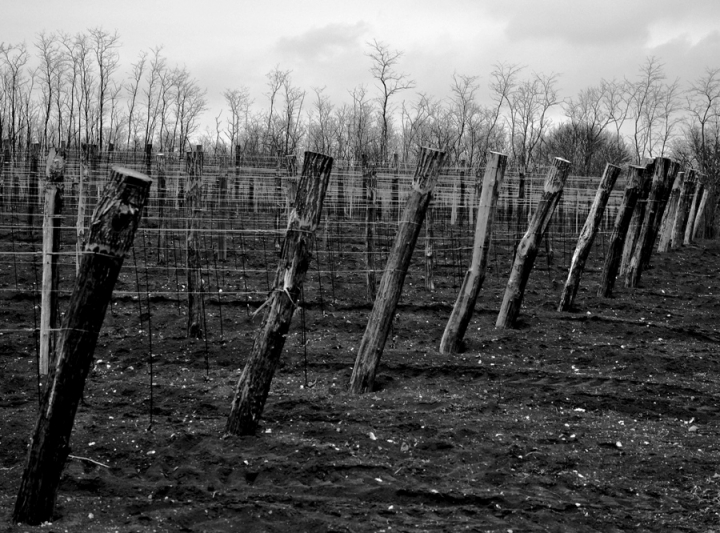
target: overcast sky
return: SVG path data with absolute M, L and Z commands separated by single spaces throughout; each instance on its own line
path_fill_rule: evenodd
M 265 74 L 275 67 L 292 70 L 293 82 L 310 93 L 314 87 L 323 87 L 336 105 L 349 101 L 348 91 L 361 83 L 373 88 L 366 42 L 377 39 L 404 53 L 399 69 L 416 80 L 416 89 L 401 96 L 412 101 L 417 90 L 440 98 L 447 95 L 452 73 L 479 76 L 481 102 L 488 97 L 487 85 L 495 62 L 520 63 L 537 72 L 560 74 L 558 87 L 562 97 L 574 96 L 579 90 L 607 79 L 633 78 L 648 55 L 660 58 L 670 79 L 678 77 L 685 82 L 699 78 L 707 67 L 720 67 L 720 0 L 492 0 L 366 0 L 351 2 L 316 0 L 192 0 L 125 0 L 119 3 L 99 0 L 5 0 L 0 17 L 0 39 L 7 44 L 25 41 L 30 48 L 40 31 L 75 33 L 100 26 L 120 34 L 122 67 L 117 76 L 126 77 L 139 52 L 162 44 L 170 66 L 183 63 L 205 89 L 210 107 L 204 121 L 209 124 L 222 107 L 222 91 L 246 86 L 257 105 L 265 105 Z

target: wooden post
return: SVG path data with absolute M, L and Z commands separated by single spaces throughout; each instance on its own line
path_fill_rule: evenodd
M 620 268 L 621 259 L 631 220 L 637 211 L 636 206 L 647 177 L 646 167 L 638 166 L 629 166 L 627 182 L 623 198 L 616 217 L 613 232 L 610 239 L 598 290 L 598 297 L 611 297 L 617 275 Z
M 683 244 L 688 245 L 692 243 L 694 235 L 693 232 L 698 211 L 698 208 L 702 198 L 705 186 L 705 175 L 701 174 L 697 174 L 696 185 L 690 207 L 684 237 Z
M 39 358 L 39 373 L 44 376 L 48 374 L 52 357 L 54 353 L 58 313 L 59 256 L 60 240 L 60 230 L 63 204 L 64 170 L 65 165 L 64 158 L 51 149 L 47 159 L 43 221 L 42 277 Z
M 576 248 L 573 254 L 567 280 L 561 295 L 558 311 L 567 311 L 573 306 L 584 267 L 606 207 L 608 199 L 622 168 L 614 165 L 607 164 L 591 207 L 586 220 L 579 236 Z
M 628 267 L 625 278 L 625 286 L 631 288 L 637 286 L 643 269 L 647 268 L 654 245 L 659 226 L 669 194 L 669 187 L 674 179 L 678 168 L 676 164 L 668 158 L 658 157 L 655 161 L 651 187 L 642 224 Z
M 440 353 L 445 354 L 458 352 L 472 316 L 479 292 L 484 282 L 492 232 L 492 225 L 501 186 L 503 181 L 507 163 L 507 156 L 496 152 L 490 152 L 487 162 L 477 212 L 475 233 L 471 264 L 465 276 L 455 304 L 443 334 L 440 345 Z
M 31 147 L 29 163 L 28 190 L 28 206 L 27 221 L 28 231 L 32 236 L 34 221 L 34 216 L 37 209 L 39 193 L 39 165 L 40 143 L 33 143 Z
M 426 213 L 425 222 L 425 248 L 424 252 L 425 260 L 425 287 L 427 291 L 435 291 L 434 276 L 434 249 L 433 242 L 434 238 L 433 225 L 434 223 L 433 210 L 431 206 L 432 202 L 432 196 Z
M 697 238 L 700 231 L 701 225 L 704 225 L 705 210 L 710 196 L 712 192 L 712 182 L 707 181 L 703 190 L 702 196 L 696 211 L 692 231 L 692 238 L 693 240 Z M 704 236 L 704 230 L 703 232 L 703 238 Z
M 203 339 L 205 333 L 203 327 L 203 309 L 201 263 L 199 240 L 197 232 L 200 225 L 202 205 L 202 182 L 201 173 L 203 152 L 200 150 L 188 151 L 186 157 L 185 217 L 187 222 L 186 239 L 186 251 L 188 310 L 187 328 L 186 332 L 188 338 Z
M 422 146 L 410 192 L 398 227 L 398 231 L 385 268 L 367 326 L 359 347 L 350 383 L 350 391 L 357 394 L 372 390 L 377 369 L 401 293 L 404 281 L 428 206 L 441 169 L 445 160 L 446 152 Z
M 561 194 L 570 169 L 571 162 L 558 157 L 554 162 L 545 180 L 544 189 L 530 223 L 527 231 L 518 244 L 514 262 L 496 323 L 496 328 L 513 327 L 520 312 L 524 291 L 536 257 L 540 243 L 550 221 Z
M 654 161 L 645 164 L 639 192 L 634 211 L 630 220 L 626 238 L 624 244 L 621 257 L 620 269 L 619 271 L 620 275 L 625 276 L 641 229 L 647 205 L 647 200 L 652 183 L 652 177 L 654 170 Z
M 223 155 L 220 165 L 220 173 L 217 180 L 217 209 L 216 211 L 218 235 L 218 258 L 222 261 L 227 261 L 227 219 L 229 215 L 229 211 L 226 206 L 228 205 L 228 187 L 229 171 L 227 159 Z
M 159 262 L 166 263 L 168 259 L 167 255 L 168 251 L 167 249 L 166 214 L 165 212 L 167 200 L 166 157 L 164 153 L 158 153 L 156 158 L 157 191 L 158 205 L 158 234 L 157 249 Z
M 79 275 L 82 249 L 84 249 L 85 237 L 86 198 L 86 188 L 90 176 L 89 153 L 90 148 L 88 144 L 82 143 L 81 148 L 80 167 L 79 171 L 77 193 L 77 208 L 76 231 L 76 275 Z
M 262 324 L 256 334 L 251 353 L 235 388 L 231 409 L 226 425 L 226 433 L 238 435 L 251 435 L 255 433 L 267 398 L 274 373 L 282 352 L 289 327 L 301 293 L 302 284 L 309 265 L 315 230 L 320 221 L 322 208 L 332 168 L 333 159 L 325 155 L 305 151 L 303 168 L 293 209 L 288 220 L 283 247 L 275 278 L 274 288 L 263 307 L 267 307 Z
M 674 223 L 679 203 L 681 191 L 683 187 L 685 179 L 685 172 L 678 172 L 673 182 L 668 201 L 666 205 L 658 233 L 658 241 L 657 252 L 662 253 L 667 252 L 670 248 Z
M 398 153 L 393 153 L 393 175 L 391 183 L 391 211 L 393 219 L 397 220 L 400 214 L 399 195 L 399 166 Z
M 94 351 L 110 298 L 126 253 L 131 247 L 149 192 L 151 182 L 145 175 L 126 169 L 115 167 L 112 171 L 110 180 L 93 215 L 79 273 L 76 280 L 58 343 L 56 367 L 52 373 L 50 386 L 46 390 L 30 446 L 13 514 L 13 521 L 35 525 L 52 520 L 60 477 L 70 450 L 70 438 L 77 409 L 92 362 Z
M 682 184 L 678 205 L 673 223 L 671 242 L 671 249 L 676 249 L 683 245 L 683 241 L 685 229 L 688 219 L 689 211 L 697 182 L 697 172 L 693 169 L 689 169 L 686 173 L 686 177 Z
M 377 187 L 377 178 L 375 168 L 369 165 L 365 154 L 362 154 L 361 164 L 362 180 L 362 184 L 365 200 L 365 242 L 366 274 L 366 300 L 370 303 L 374 302 L 377 289 L 374 238 L 376 218 L 377 200 L 376 201 Z

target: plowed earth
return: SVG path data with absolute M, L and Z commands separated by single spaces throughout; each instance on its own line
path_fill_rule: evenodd
M 307 353 L 302 343 L 303 311 L 298 310 L 256 437 L 225 437 L 223 433 L 232 393 L 260 319 L 250 320 L 245 304 L 208 305 L 209 320 L 223 319 L 223 340 L 217 333 L 207 342 L 184 339 L 185 318 L 175 302 L 156 299 L 151 303 L 153 368 L 152 425 L 150 418 L 149 336 L 138 318 L 138 303 L 133 297 L 117 298 L 108 313 L 72 435 L 72 454 L 63 473 L 54 522 L 36 527 L 13 524 L 10 518 L 38 408 L 33 334 L 23 331 L 0 336 L 0 507 L 3 531 L 193 532 L 536 531 L 720 531 L 720 332 L 717 325 L 720 308 L 720 245 L 705 242 L 655 257 L 636 291 L 618 287 L 614 299 L 596 298 L 597 267 L 585 273 L 574 313 L 555 312 L 566 271 L 538 260 L 528 285 L 522 315 L 516 330 L 493 329 L 507 273 L 489 272 L 462 353 L 444 357 L 436 350 L 457 291 L 451 277 L 440 279 L 436 292 L 426 292 L 418 275 L 408 277 L 391 338 L 382 357 L 376 392 L 353 397 L 345 390 L 370 307 L 362 304 L 363 286 L 335 284 L 336 300 L 309 294 L 304 314 Z M 31 296 L 5 296 L 0 312 L 5 328 L 26 328 L 33 323 Z

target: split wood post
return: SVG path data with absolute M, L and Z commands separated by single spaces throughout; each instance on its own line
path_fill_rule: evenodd
M 647 177 L 646 167 L 640 166 L 629 166 L 628 171 L 628 177 L 624 195 L 618 210 L 612 234 L 610 239 L 598 290 L 598 297 L 610 297 L 612 293 L 621 262 L 622 254 L 630 225 L 631 220 L 637 211 L 636 206 Z
M 319 222 L 332 168 L 333 160 L 330 156 L 305 151 L 303 168 L 293 209 L 289 217 L 282 251 L 275 278 L 274 288 L 263 306 L 267 308 L 261 325 L 256 334 L 251 352 L 245 367 L 236 385 L 230 413 L 226 425 L 225 432 L 236 435 L 251 435 L 255 433 L 268 395 L 273 376 L 281 355 L 294 312 L 301 293 L 303 281 L 309 266 L 315 231 Z
M 32 235 L 33 231 L 34 219 L 35 213 L 37 209 L 39 193 L 39 165 L 40 143 L 32 143 L 30 151 L 28 185 L 28 207 L 27 220 L 28 232 Z
M 652 177 L 655 165 L 653 161 L 645 164 L 638 196 L 634 211 L 630 220 L 629 226 L 622 253 L 619 274 L 624 277 L 626 274 L 641 228 L 647 206 L 647 201 L 652 183 Z
M 201 261 L 198 232 L 200 225 L 202 209 L 202 183 L 201 173 L 203 152 L 199 150 L 194 150 L 186 153 L 185 217 L 186 221 L 186 255 L 188 314 L 186 334 L 188 338 L 203 339 L 205 334 L 203 326 L 203 311 Z
M 690 245 L 693 241 L 693 232 L 698 211 L 698 208 L 702 198 L 705 186 L 705 175 L 697 173 L 696 185 L 690 207 L 684 236 L 683 245 Z
M 76 275 L 79 275 L 81 256 L 85 241 L 85 223 L 87 195 L 86 190 L 88 181 L 90 176 L 89 153 L 89 145 L 84 143 L 81 146 L 81 152 L 77 191 L 77 208 L 76 231 Z
M 625 277 L 625 286 L 629 288 L 637 287 L 643 270 L 647 268 L 651 256 L 660 222 L 662 217 L 669 193 L 670 184 L 675 177 L 678 167 L 672 160 L 662 157 L 655 158 L 653 175 L 642 225 L 630 259 Z
M 670 248 L 674 223 L 679 203 L 681 191 L 683 187 L 685 179 L 685 172 L 677 172 L 669 196 L 662 219 L 658 233 L 658 240 L 657 253 L 666 253 Z
M 492 225 L 499 195 L 507 164 L 507 155 L 494 152 L 490 152 L 486 166 L 478 206 L 474 242 L 470 267 L 466 273 L 455 304 L 443 334 L 440 345 L 440 353 L 447 354 L 458 352 L 471 319 L 478 296 L 484 282 L 492 234 Z
M 701 198 L 695 216 L 692 231 L 692 240 L 698 238 L 701 226 L 704 225 L 705 213 L 706 207 L 708 203 L 708 199 L 712 193 L 712 182 L 706 181 Z M 703 238 L 704 236 L 704 230 L 703 232 Z
M 70 438 L 77 409 L 92 362 L 95 348 L 110 298 L 126 253 L 131 247 L 152 183 L 146 176 L 132 170 L 116 167 L 111 170 L 111 178 L 92 217 L 87 242 L 57 346 L 57 363 L 51 375 L 51 382 L 45 392 L 29 450 L 13 514 L 13 521 L 34 525 L 52 520 L 61 474 L 70 451 Z
M 62 156 L 56 155 L 55 150 L 51 149 L 47 158 L 43 220 L 42 271 L 39 358 L 39 373 L 43 376 L 48 374 L 54 352 L 58 313 L 59 258 L 60 238 L 60 231 L 63 202 L 64 174 L 65 162 Z
M 518 244 L 514 262 L 496 323 L 496 328 L 506 328 L 514 326 L 516 320 L 520 312 L 525 288 L 534 264 L 542 238 L 550 222 L 552 215 L 559 200 L 566 180 L 569 173 L 571 163 L 564 159 L 557 157 L 549 171 L 544 184 L 544 189 L 530 223 L 527 231 Z
M 378 365 L 390 330 L 397 305 L 401 295 L 404 281 L 429 203 L 441 169 L 445 161 L 446 153 L 436 149 L 421 147 L 411 189 L 398 228 L 395 240 L 389 255 L 367 326 L 359 347 L 350 382 L 350 392 L 358 394 L 372 390 Z
M 377 201 L 376 197 L 377 191 L 377 178 L 375 168 L 368 164 L 366 155 L 362 154 L 361 164 L 362 180 L 362 184 L 365 200 L 365 243 L 366 275 L 366 300 L 370 303 L 374 302 L 376 295 L 377 288 L 375 256 L 375 240 L 374 233 L 376 218 Z
M 166 263 L 168 259 L 166 220 L 167 185 L 166 168 L 166 157 L 164 153 L 158 153 L 156 157 L 157 190 L 158 204 L 158 233 L 157 250 L 159 262 Z
M 586 220 L 579 236 L 576 248 L 573 254 L 567 279 L 562 292 L 558 308 L 558 312 L 567 311 L 572 308 L 579 286 L 581 277 L 587 258 L 590 253 L 594 239 L 601 222 L 608 200 L 621 169 L 620 167 L 611 164 L 607 164 L 591 207 Z
M 684 234 L 689 215 L 689 211 L 697 182 L 697 174 L 694 169 L 690 169 L 686 172 L 686 176 L 682 185 L 678 205 L 673 223 L 671 242 L 671 249 L 676 249 L 683 245 Z
M 425 220 L 425 248 L 424 252 L 425 260 L 425 287 L 427 291 L 435 291 L 434 276 L 434 249 L 433 242 L 434 238 L 433 225 L 434 221 L 432 205 L 432 197 L 431 195 L 430 203 L 427 210 Z

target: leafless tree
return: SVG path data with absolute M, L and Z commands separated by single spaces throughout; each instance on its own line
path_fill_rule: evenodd
M 141 51 L 137 62 L 131 64 L 131 73 L 130 80 L 126 88 L 128 95 L 127 105 L 128 113 L 128 122 L 127 141 L 126 145 L 129 150 L 132 140 L 133 146 L 137 149 L 137 141 L 138 123 L 136 119 L 137 105 L 137 97 L 144 72 L 147 59 L 147 52 Z
M 240 142 L 240 135 L 242 124 L 247 122 L 251 102 L 248 89 L 245 86 L 238 89 L 228 89 L 223 94 L 225 101 L 229 108 L 230 116 L 227 120 L 227 127 L 224 134 L 228 137 L 231 149 L 231 153 Z
M 120 44 L 119 34 L 116 32 L 111 33 L 101 28 L 89 29 L 90 38 L 98 69 L 97 104 L 98 134 L 98 142 L 99 148 L 102 152 L 103 146 L 103 133 L 104 125 L 105 105 L 108 98 L 108 90 L 113 73 L 117 70 L 119 62 L 119 57 L 118 48 Z

